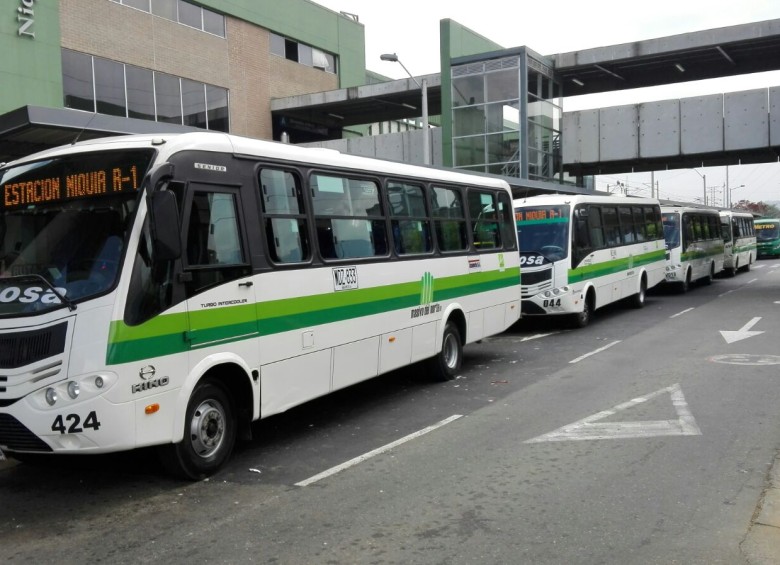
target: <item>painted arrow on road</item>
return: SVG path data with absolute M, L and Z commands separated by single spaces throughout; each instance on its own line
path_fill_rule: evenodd
M 679 384 L 675 384 L 645 396 L 632 399 L 611 409 L 603 411 L 543 435 L 525 441 L 524 443 L 533 443 L 590 440 L 619 439 L 635 439 L 668 436 L 696 436 L 702 433 L 688 407 Z M 654 399 L 665 394 L 669 394 L 678 418 L 669 420 L 642 421 L 604 422 L 605 419 Z
M 721 334 L 725 341 L 729 344 L 765 333 L 764 331 L 751 331 L 749 330 L 763 318 L 760 317 L 755 317 L 741 328 L 736 331 L 720 331 Z

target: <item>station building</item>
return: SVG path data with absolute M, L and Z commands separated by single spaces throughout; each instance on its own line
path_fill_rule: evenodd
M 780 25 L 777 21 L 707 33 L 545 56 L 525 47 L 505 48 L 451 20 L 440 21 L 440 73 L 394 81 L 365 69 L 365 30 L 357 15 L 335 12 L 306 0 L 12 0 L 3 3 L 0 33 L 0 162 L 63 143 L 115 134 L 176 132 L 200 128 L 262 139 L 333 147 L 348 152 L 422 164 L 422 139 L 431 150 L 429 164 L 504 177 L 514 186 L 536 191 L 568 189 L 573 192 L 587 190 L 587 170 L 580 166 L 576 177 L 568 175 L 563 153 L 563 96 L 582 94 L 780 68 Z M 429 120 L 421 120 L 421 96 L 426 100 Z

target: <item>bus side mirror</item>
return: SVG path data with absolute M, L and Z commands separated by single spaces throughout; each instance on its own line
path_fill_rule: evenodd
M 159 261 L 166 261 L 178 259 L 181 255 L 181 242 L 179 224 L 179 217 L 175 194 L 170 191 L 157 191 L 152 193 L 149 202 L 150 226 L 154 260 Z

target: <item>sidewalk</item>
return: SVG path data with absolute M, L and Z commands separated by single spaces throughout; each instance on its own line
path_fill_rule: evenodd
M 741 545 L 743 553 L 749 565 L 780 565 L 780 454 L 775 460 L 769 473 L 769 484 L 767 489 L 763 494 L 758 506 L 757 513 L 745 538 Z

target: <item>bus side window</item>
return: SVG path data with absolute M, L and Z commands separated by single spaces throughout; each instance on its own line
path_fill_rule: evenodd
M 315 174 L 310 179 L 313 197 L 317 240 L 321 257 L 325 259 L 339 259 L 366 258 L 387 255 L 388 249 L 386 231 L 378 184 L 373 180 L 343 177 L 336 174 Z
M 574 268 L 593 251 L 590 239 L 590 233 L 588 227 L 588 215 L 585 208 L 580 207 L 575 210 L 573 237 L 573 250 Z
M 263 169 L 260 173 L 260 184 L 262 207 L 265 218 L 265 231 L 270 257 L 276 263 L 294 263 L 308 260 L 310 256 L 308 230 L 299 178 L 298 176 L 289 171 L 270 169 Z
M 588 210 L 588 227 L 590 235 L 590 242 L 593 249 L 600 249 L 605 247 L 605 240 L 603 230 L 601 212 L 601 208 L 592 205 Z
M 433 248 L 431 235 L 430 222 L 427 216 L 423 186 L 399 181 L 391 181 L 386 184 L 390 209 L 393 243 L 395 251 L 399 255 L 426 253 L 431 252 Z
M 615 247 L 621 245 L 622 241 L 618 216 L 617 207 L 606 206 L 602 208 L 604 233 L 605 233 L 606 241 L 608 247 Z
M 468 247 L 468 239 L 466 231 L 466 223 L 463 211 L 462 199 L 460 191 L 442 187 L 434 187 L 431 194 L 432 202 L 432 212 L 438 246 L 440 250 L 445 252 L 458 251 L 465 251 Z
M 498 194 L 499 220 L 503 248 L 507 250 L 514 250 L 517 248 L 516 241 L 517 237 L 516 224 L 514 218 L 514 213 L 509 196 L 506 193 L 502 192 Z
M 500 238 L 497 219 L 496 209 L 496 205 L 492 194 L 486 192 L 470 189 L 468 192 L 468 203 L 471 229 L 474 245 L 478 250 L 487 249 L 494 249 L 500 246 Z

